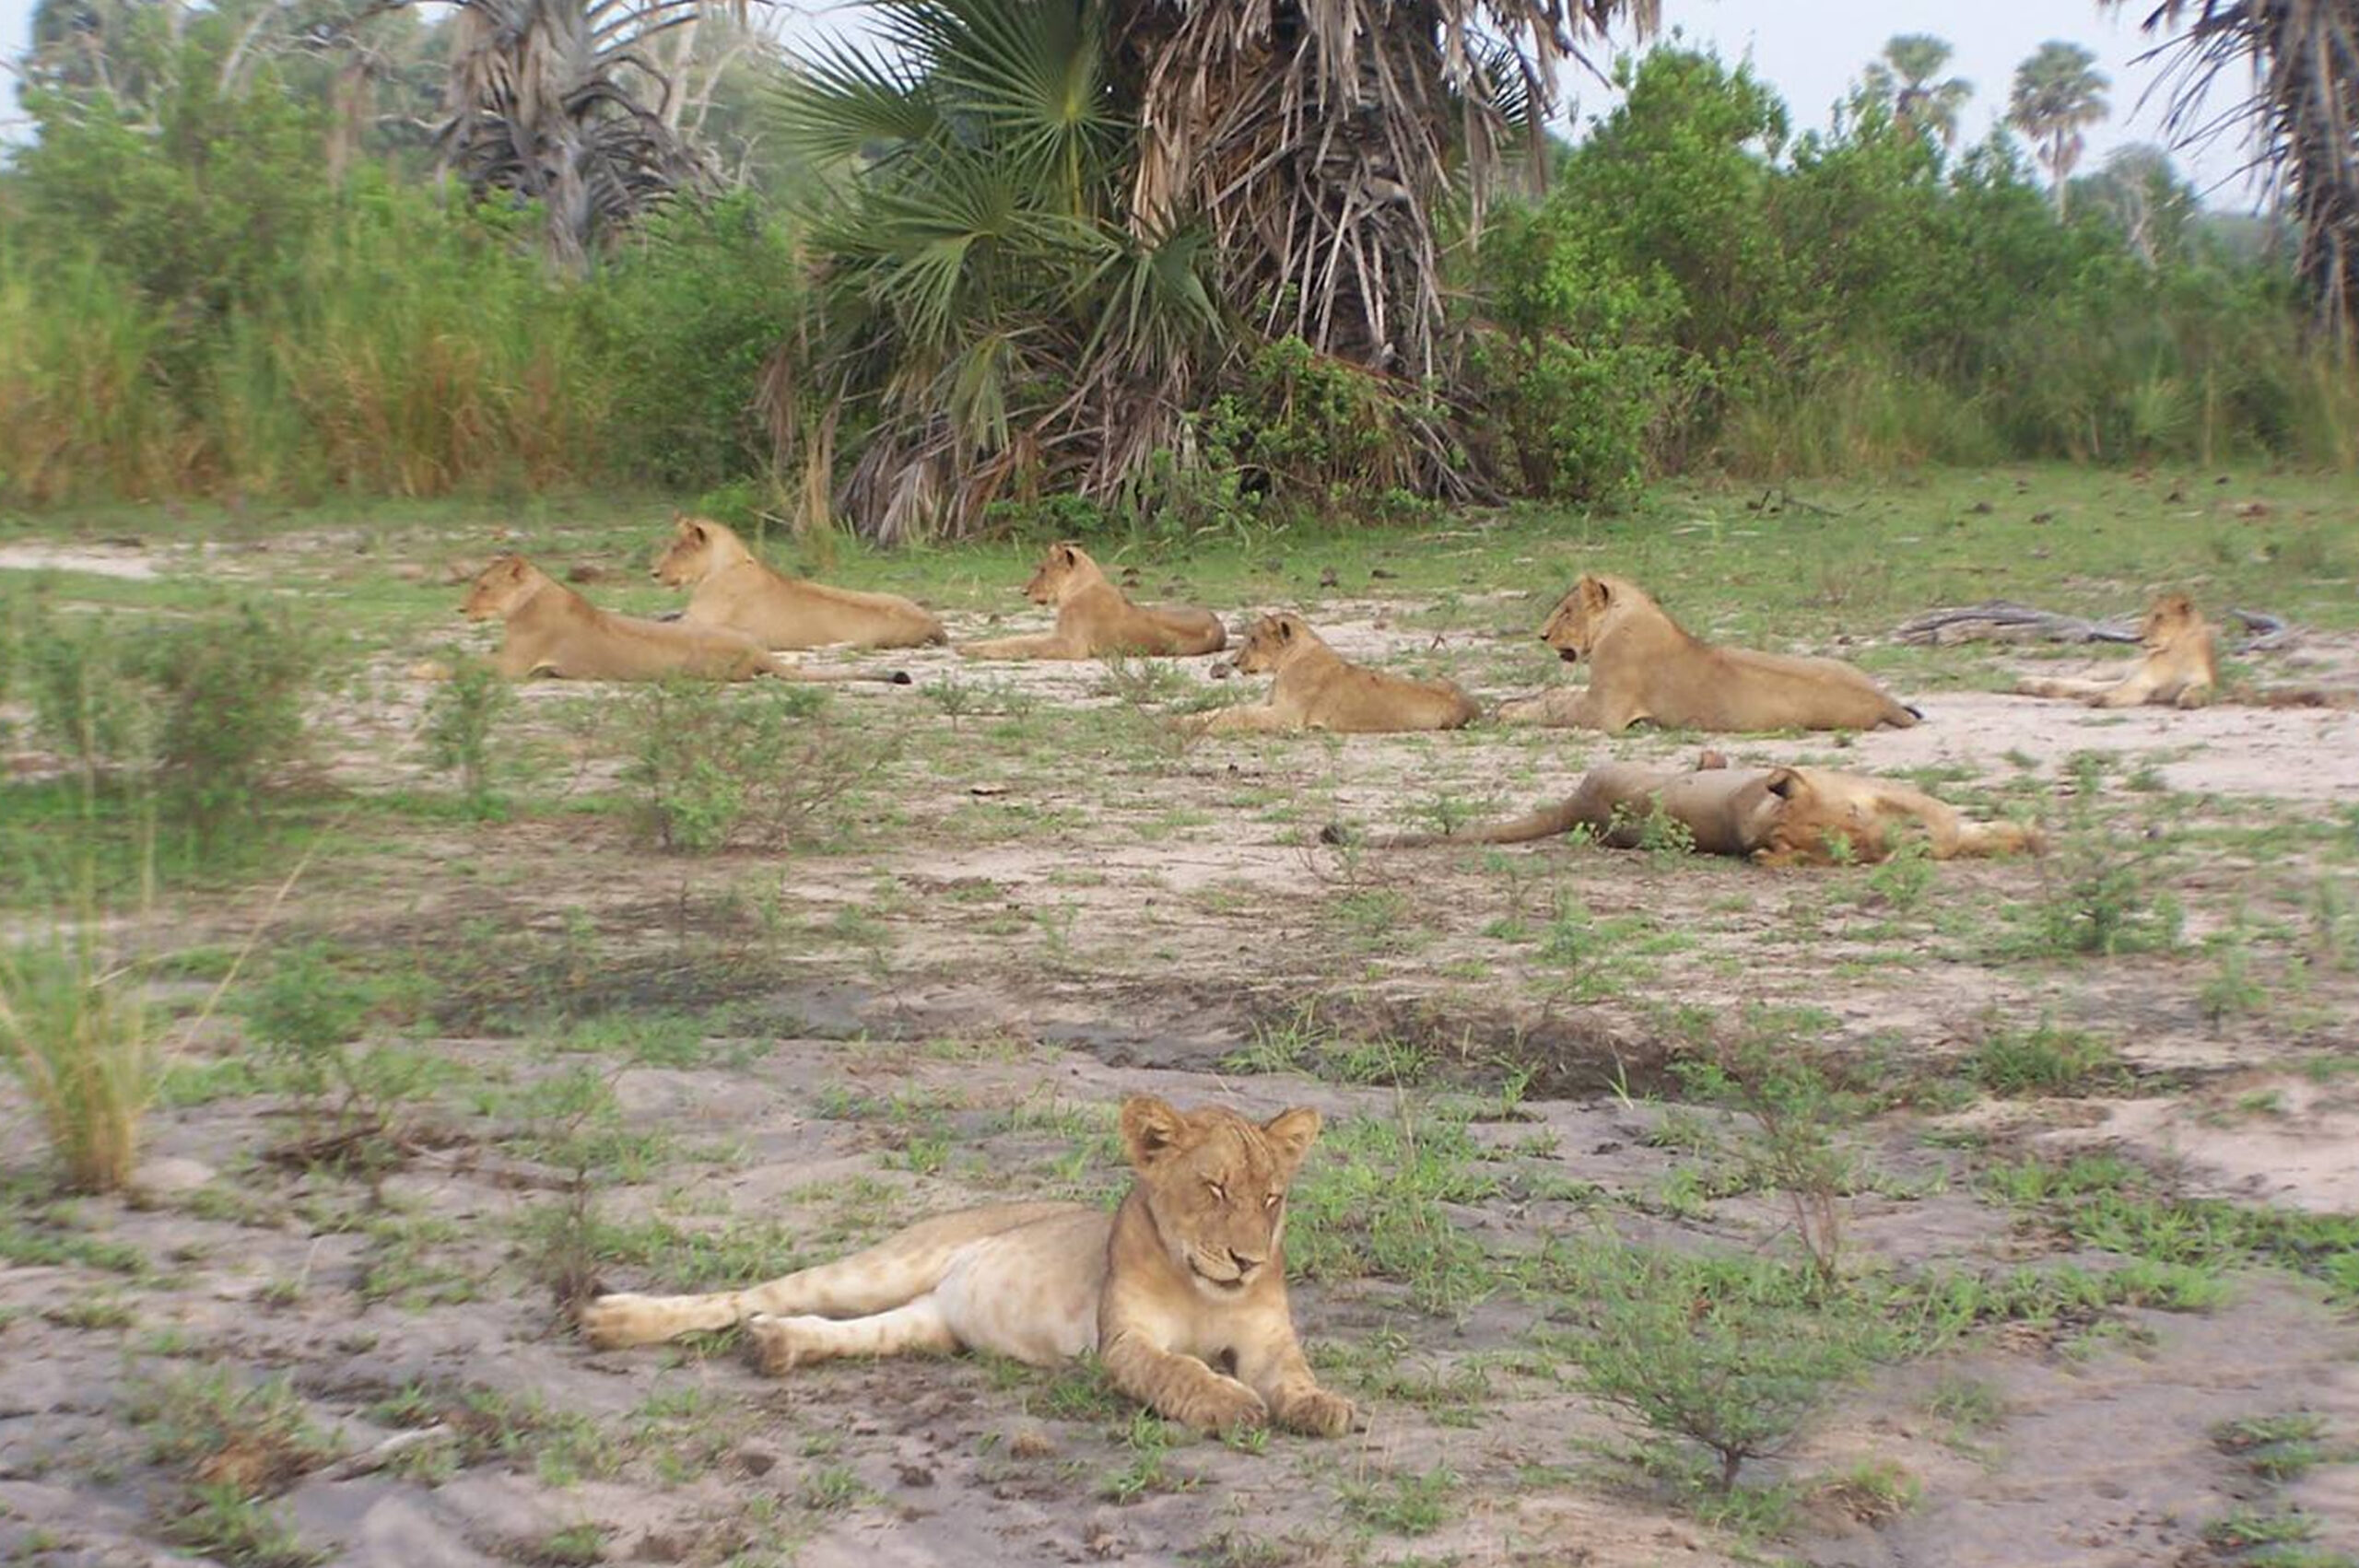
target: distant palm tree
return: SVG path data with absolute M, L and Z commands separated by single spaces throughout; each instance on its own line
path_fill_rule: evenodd
M 2182 28 L 2163 48 L 2170 53 L 2168 129 L 2180 146 L 2230 131 L 2250 139 L 2253 164 L 2300 236 L 2299 271 L 2311 290 L 2319 323 L 2346 346 L 2359 345 L 2359 10 L 2351 0 L 2165 0 L 2147 13 L 2141 27 L 2151 35 Z M 2242 102 L 2228 108 L 2229 95 L 2210 92 L 2224 73 L 2249 78 Z
M 2094 69 L 2095 54 L 2078 44 L 2050 41 L 2019 66 L 2015 74 L 2008 120 L 2035 142 L 2041 161 L 2049 170 L 2060 220 L 2066 214 L 2068 179 L 2084 149 L 2082 129 L 2105 118 L 2109 109 L 2103 95 L 2109 79 Z
M 680 88 L 656 62 L 654 45 L 665 32 L 690 25 L 709 6 L 743 17 L 744 0 L 456 0 L 440 158 L 483 196 L 497 193 L 542 204 L 546 217 L 544 249 L 558 265 L 579 269 L 595 247 L 652 205 L 679 190 L 708 185 L 714 176 L 707 161 L 677 130 L 668 108 Z
M 1862 80 L 1871 96 L 1890 106 L 1894 123 L 1936 139 L 1944 148 L 1955 143 L 1960 111 L 1973 94 L 1972 83 L 1958 77 L 1934 82 L 1954 52 L 1949 42 L 1931 35 L 1896 35 L 1886 42 L 1882 58 L 1867 65 Z

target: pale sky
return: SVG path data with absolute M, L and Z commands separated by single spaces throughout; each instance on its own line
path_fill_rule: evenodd
M 2157 69 L 2131 62 L 2147 45 L 2134 25 L 2153 0 L 2135 0 L 2120 11 L 2083 0 L 1662 0 L 1663 24 L 1733 60 L 1745 58 L 1787 100 L 1796 130 L 1824 127 L 1830 110 L 1890 36 L 1908 32 L 1932 32 L 1957 46 L 1948 74 L 1966 77 L 1977 89 L 1963 116 L 1962 140 L 1978 140 L 2003 111 L 2014 67 L 2048 39 L 2080 42 L 2099 55 L 2098 68 L 2112 78 L 2110 120 L 2090 130 L 2083 170 L 2095 168 L 2107 149 L 2125 141 L 2161 139 L 2160 105 L 2138 103 Z M 2224 143 L 2207 150 L 2174 153 L 2218 207 L 2248 207 L 2251 199 L 2234 177 L 2243 155 Z M 857 25 L 858 6 L 816 2 L 788 7 L 800 14 L 785 29 L 795 38 Z M 15 58 L 28 47 L 32 0 L 0 0 L 0 58 Z M 1611 108 L 1611 89 L 1585 78 L 1567 82 L 1568 97 L 1586 119 Z M 22 135 L 11 90 L 0 95 L 0 119 L 10 123 L 4 135 Z

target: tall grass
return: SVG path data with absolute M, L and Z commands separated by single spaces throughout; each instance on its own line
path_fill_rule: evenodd
M 165 1059 L 154 1015 L 133 974 L 110 966 L 99 935 L 102 924 L 95 900 L 86 900 L 74 920 L 61 923 L 49 937 L 0 954 L 0 1055 L 15 1073 L 46 1136 L 63 1186 L 72 1191 L 106 1192 L 126 1185 L 136 1164 L 142 1122 L 157 1094 Z
M 143 305 L 133 291 L 92 258 L 41 261 L 0 235 L 0 498 L 44 506 L 101 495 L 136 497 L 201 488 L 205 477 L 183 415 L 154 369 L 167 325 L 161 314 Z

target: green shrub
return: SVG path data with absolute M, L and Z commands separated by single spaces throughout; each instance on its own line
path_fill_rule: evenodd
M 457 775 L 463 795 L 471 813 L 479 817 L 497 814 L 501 804 L 496 788 L 492 740 L 516 702 L 511 685 L 485 660 L 463 657 L 452 660 L 450 678 L 429 699 L 425 713 L 423 733 L 431 763 L 440 770 Z
M 76 1191 L 108 1192 L 126 1185 L 136 1164 L 142 1123 L 161 1085 L 163 1047 L 136 972 L 116 968 L 97 943 L 96 906 L 91 904 L 47 940 L 0 951 L 0 1057 L 12 1071 L 42 1129 L 63 1186 Z
M 824 695 L 808 685 L 765 682 L 730 688 L 708 682 L 678 681 L 650 685 L 635 696 L 621 717 L 628 759 L 626 773 L 643 833 L 659 847 L 686 853 L 707 853 L 733 847 L 776 846 L 790 841 L 819 814 L 879 771 L 890 755 L 884 747 L 827 722 Z

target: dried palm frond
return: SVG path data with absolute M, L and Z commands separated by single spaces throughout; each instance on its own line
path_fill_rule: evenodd
M 675 88 L 648 44 L 661 34 L 696 20 L 712 0 L 457 0 L 444 123 L 439 139 L 442 164 L 464 177 L 479 196 L 500 193 L 543 204 L 546 216 L 546 247 L 554 262 L 578 268 L 599 241 L 677 190 L 705 188 L 714 178 L 708 162 L 676 130 L 668 111 Z M 727 8 L 742 19 L 742 0 Z
M 2251 151 L 2247 169 L 2259 177 L 2272 203 L 2286 215 L 2299 238 L 2298 269 L 2313 298 L 2318 325 L 2349 349 L 2359 336 L 2359 5 L 2351 0 L 2169 0 L 2150 9 L 2140 25 L 2148 34 L 2173 34 L 2145 58 L 2163 58 L 2168 66 L 2156 89 L 2166 94 L 2168 132 L 2179 146 L 2231 135 L 2243 137 Z M 2224 110 L 2213 107 L 2212 90 L 2226 72 L 2240 68 L 2249 73 L 2250 89 Z

